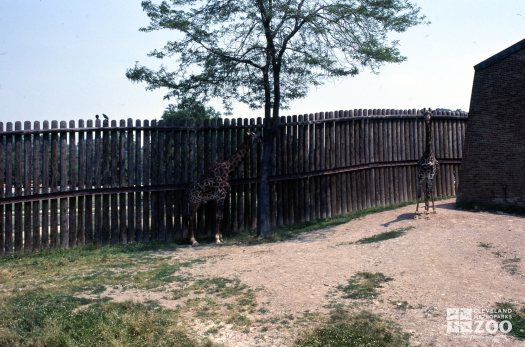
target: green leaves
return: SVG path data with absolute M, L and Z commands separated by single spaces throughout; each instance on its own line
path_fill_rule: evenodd
M 164 112 L 162 119 L 167 121 L 185 119 L 205 119 L 216 118 L 220 117 L 220 113 L 211 107 L 207 107 L 201 102 L 195 99 L 189 98 L 182 98 L 181 102 L 177 106 L 173 105 L 169 105 Z
M 271 105 L 282 109 L 292 100 L 306 96 L 310 86 L 321 84 L 328 78 L 356 75 L 362 67 L 376 70 L 384 63 L 405 61 L 398 49 L 398 41 L 389 39 L 390 32 L 402 32 L 410 27 L 425 22 L 419 8 L 407 0 L 364 0 L 318 1 L 313 0 L 269 1 L 225 0 L 202 2 L 191 0 L 170 0 L 156 4 L 151 1 L 143 1 L 142 6 L 150 20 L 150 25 L 140 30 L 147 32 L 158 30 L 170 30 L 174 32 L 174 39 L 161 48 L 153 51 L 148 55 L 160 59 L 173 58 L 179 67 L 170 73 L 162 66 L 156 72 L 138 64 L 127 71 L 127 77 L 134 82 L 145 82 L 148 89 L 167 88 L 168 92 L 164 98 L 192 98 L 205 101 L 211 98 L 220 98 L 227 103 L 234 99 L 255 108 Z

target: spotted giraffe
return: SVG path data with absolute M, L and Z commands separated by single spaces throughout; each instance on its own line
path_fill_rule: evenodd
M 433 181 L 439 169 L 439 163 L 434 154 L 433 148 L 432 125 L 431 121 L 432 115 L 432 110 L 424 108 L 422 111 L 424 117 L 426 130 L 425 143 L 425 151 L 423 155 L 419 160 L 417 164 L 418 181 L 417 190 L 417 197 L 416 216 L 419 215 L 418 210 L 422 192 L 423 190 L 425 205 L 425 215 L 429 215 L 429 201 L 432 200 L 432 205 L 433 213 L 436 213 L 434 204 L 433 187 Z
M 252 132 L 247 132 L 245 136 L 245 140 L 234 154 L 227 160 L 215 163 L 206 173 L 193 183 L 189 187 L 186 191 L 186 200 L 188 203 L 185 219 L 189 222 L 190 241 L 193 246 L 199 245 L 194 236 L 195 222 L 195 215 L 200 205 L 209 201 L 217 201 L 216 219 L 215 240 L 216 243 L 222 243 L 223 241 L 220 229 L 220 225 L 223 218 L 224 204 L 226 196 L 230 190 L 229 178 L 231 174 L 239 166 L 254 143 L 261 142 L 261 136 Z

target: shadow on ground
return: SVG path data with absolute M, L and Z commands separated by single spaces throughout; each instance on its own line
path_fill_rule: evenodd
M 385 223 L 381 224 L 381 225 L 385 227 L 389 227 L 392 224 L 407 220 L 414 219 L 415 217 L 415 212 L 413 213 L 404 213 L 399 215 L 394 219 Z M 439 209 L 443 209 L 452 210 L 457 209 L 454 202 L 448 202 L 446 203 L 438 203 L 435 205 L 436 209 L 436 212 L 439 213 Z M 420 204 L 420 212 L 423 207 L 424 207 L 424 203 L 422 207 Z

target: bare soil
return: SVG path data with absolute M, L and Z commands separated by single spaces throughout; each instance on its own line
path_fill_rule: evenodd
M 410 344 L 424 346 L 524 346 L 525 343 L 499 333 L 447 334 L 447 308 L 471 308 L 479 311 L 492 308 L 499 302 L 509 302 L 521 305 L 525 302 L 525 267 L 522 260 L 525 256 L 525 218 L 499 213 L 469 212 L 455 209 L 453 199 L 437 203 L 437 213 L 427 218 L 414 219 L 414 206 L 370 215 L 341 225 L 309 233 L 289 241 L 251 246 L 227 246 L 205 245 L 183 248 L 167 254 L 175 261 L 203 258 L 216 259 L 195 266 L 187 271 L 193 276 L 237 278 L 246 285 L 256 289 L 257 304 L 265 309 L 250 316 L 252 323 L 247 329 L 240 330 L 224 323 L 210 333 L 210 327 L 216 323 L 199 318 L 185 323 L 196 335 L 207 336 L 214 341 L 229 346 L 290 346 L 303 331 L 313 328 L 320 320 L 304 318 L 327 315 L 330 310 L 330 303 L 338 302 L 354 310 L 368 310 L 398 323 L 405 332 L 411 333 Z M 377 298 L 372 300 L 343 299 L 337 287 L 344 284 L 357 272 L 380 272 L 394 279 L 382 285 Z M 116 299 L 145 301 L 153 299 L 168 307 L 173 307 L 178 303 L 164 299 L 160 292 L 124 292 L 115 289 L 109 295 Z M 400 237 L 371 244 L 352 244 L 357 240 L 403 227 L 414 227 Z

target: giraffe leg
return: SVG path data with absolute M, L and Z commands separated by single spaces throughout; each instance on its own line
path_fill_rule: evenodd
M 223 239 L 222 234 L 220 230 L 220 226 L 223 218 L 224 208 L 224 198 L 217 200 L 216 220 L 215 241 L 219 244 L 223 242 Z
M 189 225 L 190 241 L 193 247 L 194 246 L 198 246 L 199 243 L 196 241 L 194 233 L 195 231 L 195 215 L 197 211 L 198 207 L 198 205 L 192 204 L 189 208 L 189 212 L 188 219 Z
M 418 179 L 416 196 L 417 202 L 415 214 L 416 214 L 416 218 L 420 215 L 419 210 L 419 206 L 421 198 L 423 182 L 423 178 L 422 174 L 418 174 Z
M 435 209 L 435 204 L 433 190 L 433 181 L 431 181 L 430 186 L 430 190 L 432 205 L 433 212 L 431 213 L 435 214 L 437 213 Z
M 427 179 L 425 190 L 425 214 L 428 219 L 429 211 L 430 199 L 432 192 L 432 179 Z

